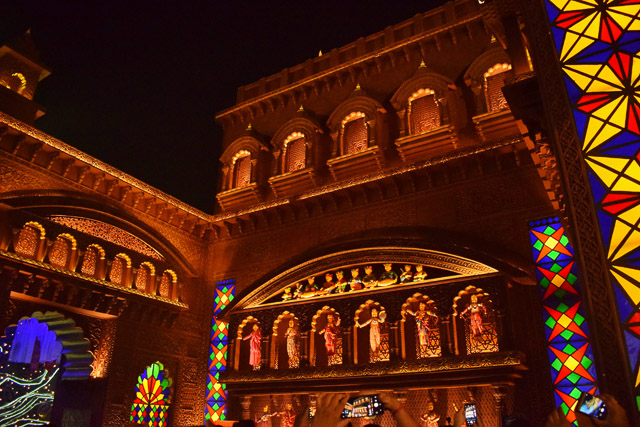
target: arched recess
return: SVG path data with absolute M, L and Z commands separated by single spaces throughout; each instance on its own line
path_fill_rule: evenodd
M 68 270 L 74 270 L 77 263 L 77 243 L 75 238 L 69 233 L 60 233 L 57 237 L 49 249 L 48 254 L 48 258 L 51 265 Z
M 158 294 L 165 298 L 174 299 L 174 297 L 178 280 L 177 275 L 173 270 L 165 270 L 162 275 L 159 286 L 158 290 Z
M 84 252 L 80 269 L 80 273 L 102 280 L 104 279 L 106 272 L 106 255 L 104 250 L 99 244 L 89 244 Z
M 422 90 L 433 93 L 433 95 L 429 95 L 425 92 L 425 96 L 432 96 L 437 104 L 440 115 L 440 126 L 451 124 L 455 127 L 462 127 L 466 122 L 466 114 L 463 107 L 461 109 L 461 98 L 453 81 L 444 76 L 431 71 L 426 66 L 421 66 L 412 77 L 403 83 L 395 92 L 390 101 L 397 113 L 400 124 L 400 135 L 403 136 L 415 133 L 412 129 L 411 116 L 411 98 L 417 94 Z
M 135 287 L 139 290 L 148 293 L 155 293 L 155 277 L 156 277 L 154 264 L 144 260 L 138 268 L 136 273 L 135 280 Z
M 300 364 L 301 355 L 300 351 L 301 347 L 301 326 L 298 317 L 288 311 L 285 311 L 278 316 L 274 322 L 271 344 L 270 359 L 270 367 L 276 369 L 291 369 L 298 368 Z
M 401 342 L 401 354 L 403 359 L 408 360 L 422 359 L 432 357 L 439 357 L 442 353 L 440 323 L 436 304 L 429 296 L 421 293 L 416 293 L 406 300 L 401 309 L 401 322 L 400 326 Z
M 385 118 L 386 110 L 380 102 L 368 96 L 358 88 L 332 112 L 327 121 L 327 125 L 331 133 L 332 141 L 331 157 L 342 156 L 346 154 L 343 144 L 343 140 L 345 120 L 350 114 L 358 113 L 362 113 L 364 121 L 367 127 L 367 147 L 377 146 L 379 142 L 387 141 L 389 139 L 384 137 L 388 129 Z
M 225 150 L 220 158 L 220 160 L 223 165 L 222 170 L 223 174 L 222 185 L 222 191 L 226 191 L 235 188 L 234 177 L 235 168 L 238 166 L 237 161 L 245 156 L 239 154 L 247 153 L 248 159 L 250 163 L 250 173 L 249 184 L 255 184 L 260 185 L 264 183 L 268 176 L 269 168 L 269 147 L 256 136 L 252 134 L 248 134 L 237 139 L 230 144 Z
M 343 363 L 344 336 L 340 325 L 342 320 L 339 313 L 333 308 L 328 306 L 324 306 L 316 312 L 312 319 L 310 335 L 309 358 L 309 362 L 311 366 L 326 366 L 339 365 Z
M 501 325 L 492 303 L 490 295 L 480 288 L 471 285 L 460 291 L 453 301 L 454 329 L 454 337 L 459 354 L 465 354 L 495 352 L 499 351 L 501 336 Z
M 289 167 L 290 141 L 286 140 L 295 133 L 300 133 L 304 138 L 305 153 L 304 168 L 312 166 L 317 169 L 319 165 L 325 158 L 329 150 L 326 143 L 322 138 L 325 133 L 321 125 L 304 111 L 299 111 L 294 118 L 283 124 L 275 133 L 271 139 L 271 144 L 275 147 L 273 152 L 275 160 L 273 170 L 273 176 L 293 171 Z
M 372 300 L 368 300 L 359 306 L 355 313 L 354 320 L 353 345 L 354 363 L 374 363 L 390 360 L 389 339 L 389 326 L 386 321 L 386 315 L 385 308 L 378 302 Z
M 496 43 L 491 46 L 483 53 L 475 59 L 464 74 L 465 85 L 469 86 L 474 94 L 475 102 L 476 115 L 488 112 L 487 100 L 485 94 L 485 84 L 486 86 L 485 74 L 489 69 L 497 64 L 511 64 L 511 60 L 507 53 L 500 45 Z
M 109 271 L 109 281 L 115 284 L 123 286 L 131 286 L 131 260 L 129 256 L 123 253 L 118 253 L 114 258 L 111 263 Z
M 147 367 L 137 379 L 136 390 L 136 396 L 131 408 L 131 412 L 130 421 L 137 424 L 145 424 L 149 426 L 164 427 L 168 425 L 168 413 L 173 394 L 172 390 L 173 382 L 169 372 L 160 361 L 156 361 Z
M 15 236 L 13 243 L 14 250 L 17 254 L 40 261 L 44 259 L 45 254 L 46 234 L 44 227 L 39 223 L 35 221 L 30 221 L 25 223 Z
M 234 357 L 234 370 L 260 370 L 264 356 L 262 341 L 262 326 L 259 320 L 252 316 L 247 316 L 239 325 L 237 331 L 234 348 L 235 352 Z M 253 335 L 257 333 L 259 334 L 259 338 Z M 256 348 L 260 349 L 256 355 Z

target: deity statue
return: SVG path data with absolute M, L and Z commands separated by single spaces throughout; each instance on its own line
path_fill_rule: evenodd
M 336 272 L 336 278 L 337 280 L 335 284 L 335 292 L 338 293 L 342 293 L 346 292 L 348 287 L 348 283 L 344 278 L 344 271 L 340 270 Z
M 271 425 L 271 418 L 278 415 L 278 413 L 277 412 L 271 413 L 269 411 L 269 407 L 268 405 L 263 408 L 263 413 L 261 417 L 256 419 L 256 424 L 260 427 L 270 427 Z
M 473 336 L 478 336 L 482 334 L 484 330 L 482 320 L 482 316 L 486 314 L 486 309 L 483 304 L 478 302 L 478 296 L 475 294 L 470 297 L 470 304 L 460 314 L 460 318 L 469 317 L 470 326 Z
M 243 338 L 243 340 L 250 340 L 250 358 L 249 363 L 255 370 L 259 369 L 260 365 L 261 355 L 261 333 L 260 328 L 256 322 L 253 325 L 252 331 L 250 334 Z
M 377 286 L 377 279 L 375 275 L 374 273 L 373 275 L 373 268 L 371 265 L 367 265 L 366 267 L 365 265 L 365 275 L 362 280 L 362 282 L 365 288 L 372 288 Z
M 299 367 L 299 355 L 297 343 L 299 334 L 297 329 L 295 327 L 295 323 L 293 319 L 289 321 L 289 326 L 285 334 L 287 349 L 289 368 L 295 368 Z
M 356 325 L 358 328 L 362 328 L 368 325 L 370 326 L 369 334 L 370 336 L 370 348 L 373 355 L 377 358 L 379 354 L 381 341 L 380 325 L 385 322 L 387 312 L 383 311 L 378 314 L 378 310 L 375 308 L 371 308 L 370 313 L 370 317 L 365 323 L 361 324 L 356 320 Z
M 381 286 L 388 286 L 397 283 L 398 277 L 396 273 L 392 269 L 392 263 L 385 263 L 384 266 L 385 272 L 383 272 L 378 283 L 380 287 Z
M 362 280 L 359 276 L 359 268 L 352 268 L 351 271 L 352 278 L 349 282 L 349 287 L 350 285 L 351 290 L 359 290 L 363 289 Z
M 289 301 L 293 299 L 294 298 L 291 287 L 287 287 L 284 292 L 282 296 L 282 300 L 285 301 Z
M 335 321 L 335 316 L 332 314 L 327 314 L 327 323 L 324 330 L 318 331 L 320 335 L 324 334 L 325 342 L 326 354 L 328 358 L 336 354 L 336 342 L 340 331 L 339 327 L 341 320 L 339 317 L 337 321 Z
M 420 346 L 429 346 L 429 318 L 435 318 L 437 322 L 437 315 L 432 312 L 427 310 L 426 303 L 420 301 L 419 305 L 419 309 L 415 312 L 409 309 L 406 312 L 415 317 L 416 324 L 418 332 Z
M 428 401 L 427 408 L 427 412 L 421 415 L 421 420 L 425 422 L 427 427 L 438 427 L 439 425 L 440 416 L 436 414 L 434 407 L 433 401 Z
M 404 269 L 402 272 L 400 276 L 400 283 L 411 282 L 413 278 L 412 266 L 408 264 L 406 264 L 405 266 L 404 264 Z
M 319 295 L 326 295 L 331 293 L 335 290 L 336 286 L 336 284 L 333 280 L 333 274 L 329 272 L 325 274 L 325 282 L 322 286 L 322 287 L 318 292 Z
M 303 293 L 302 294 L 302 298 L 310 298 L 316 295 L 316 294 L 318 290 L 317 286 L 315 283 L 315 277 L 310 277 L 307 279 L 307 283 L 304 287 Z
M 423 265 L 417 265 L 416 268 L 416 272 L 413 277 L 413 281 L 422 281 L 426 280 L 427 276 L 428 276 L 426 272 L 422 270 L 424 269 Z
M 279 413 L 281 417 L 281 425 L 284 427 L 294 427 L 296 416 L 295 412 L 291 403 L 287 403 L 284 410 Z
M 304 287 L 301 282 L 297 282 L 295 285 L 296 288 L 293 294 L 295 299 L 301 299 L 304 293 Z

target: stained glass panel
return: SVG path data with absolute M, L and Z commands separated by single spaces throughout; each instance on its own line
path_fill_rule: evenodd
M 566 77 L 565 81 L 569 98 L 573 107 L 574 117 L 597 209 L 605 251 L 610 268 L 611 281 L 616 288 L 619 319 L 626 333 L 625 338 L 637 396 L 640 400 L 640 371 L 637 358 L 638 343 L 630 322 L 629 310 L 639 314 L 640 294 L 640 258 L 637 250 L 640 245 L 640 139 L 640 57 L 637 52 L 640 45 L 640 2 L 633 0 L 590 1 L 580 0 L 547 0 L 546 5 L 560 62 Z
M 171 390 L 172 384 L 172 380 L 169 376 L 162 363 L 157 361 L 146 368 L 142 374 L 138 377 L 138 381 L 136 387 L 136 397 L 131 408 L 131 412 L 130 421 L 139 424 L 146 424 L 152 427 L 163 427 L 167 425 L 168 419 L 168 411 L 172 396 Z

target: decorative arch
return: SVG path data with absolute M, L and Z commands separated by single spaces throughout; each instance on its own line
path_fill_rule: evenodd
M 456 330 L 455 334 L 457 341 L 463 337 L 467 354 L 478 353 L 495 352 L 499 351 L 499 334 L 498 325 L 490 295 L 480 288 L 471 285 L 460 291 L 453 301 L 453 313 L 456 320 L 454 324 Z M 477 298 L 477 306 L 473 307 L 473 300 Z
M 275 133 L 271 139 L 271 142 L 275 149 L 274 154 L 276 162 L 275 174 L 281 174 L 297 170 L 291 168 L 292 154 L 298 157 L 303 153 L 303 168 L 314 164 L 317 159 L 315 158 L 316 148 L 320 142 L 319 136 L 324 133 L 323 129 L 319 123 L 310 117 L 303 111 L 299 111 L 296 117 L 283 124 Z M 304 151 L 301 146 L 296 148 L 291 146 L 291 141 L 287 141 L 294 133 L 300 133 L 303 139 Z
M 40 223 L 34 221 L 26 222 L 14 238 L 14 250 L 17 254 L 29 257 L 34 259 L 41 260 L 46 236 L 45 229 Z
M 72 264 L 74 264 L 77 247 L 76 239 L 71 235 L 67 233 L 61 233 L 53 243 L 48 252 L 48 256 L 50 264 L 57 267 L 71 270 L 73 269 Z
M 160 361 L 156 361 L 147 367 L 137 379 L 136 390 L 136 397 L 132 403 L 130 421 L 139 424 L 145 424 L 151 427 L 165 427 L 169 421 L 168 413 L 172 397 L 172 390 L 173 382 L 169 372 Z
M 333 308 L 328 306 L 324 306 L 313 316 L 311 324 L 309 360 L 311 366 L 328 366 L 343 364 L 343 339 L 340 325 L 342 320 L 340 314 Z M 333 316 L 337 331 L 334 342 L 334 348 L 335 350 L 333 355 L 328 355 L 327 350 L 327 337 L 319 333 L 323 331 L 326 335 L 326 327 L 328 323 L 328 315 Z
M 86 249 L 82 258 L 81 273 L 93 277 L 100 279 L 104 279 L 104 267 L 106 254 L 103 248 L 97 244 L 90 244 Z
M 156 291 L 152 288 L 155 278 L 155 268 L 151 262 L 145 261 L 140 264 L 140 265 L 137 271 L 135 279 L 135 285 L 136 289 L 149 293 Z
M 249 163 L 250 171 L 249 184 L 259 181 L 261 177 L 259 171 L 261 161 L 267 160 L 260 153 L 269 151 L 268 146 L 256 137 L 251 135 L 245 135 L 232 142 L 225 150 L 219 160 L 223 163 L 223 172 L 224 176 L 223 183 L 223 190 L 236 188 L 236 169 L 238 166 L 238 160 L 246 158 Z
M 111 267 L 109 274 L 109 280 L 113 283 L 125 286 L 128 286 L 129 282 L 129 278 L 131 267 L 131 260 L 129 256 L 123 253 L 118 253 L 114 258 L 112 262 Z
M 440 325 L 436 303 L 429 296 L 418 292 L 409 297 L 402 306 L 400 327 L 401 331 L 401 350 L 403 359 L 422 359 L 432 357 L 438 357 L 442 354 L 440 334 Z M 425 309 L 421 311 L 421 304 L 425 304 Z
M 467 70 L 464 76 L 465 83 L 472 89 L 476 100 L 476 114 L 478 114 L 495 111 L 495 109 L 491 109 L 492 101 L 488 91 L 487 80 L 485 77 L 485 73 L 497 64 L 510 64 L 511 60 L 506 52 L 499 44 L 495 44 L 478 57 L 477 57 Z M 494 97 L 493 104 L 495 106 L 501 105 L 506 106 L 506 102 L 501 92 L 497 93 L 493 87 L 492 93 Z M 505 74 L 500 81 L 495 82 L 500 84 L 491 86 L 499 86 L 498 89 L 503 86 Z
M 360 305 L 356 311 L 354 317 L 353 339 L 354 343 L 354 363 L 373 363 L 390 360 L 388 325 L 386 321 L 385 308 L 379 302 L 369 299 Z M 372 312 L 374 309 L 378 312 L 378 316 L 380 323 L 376 326 L 369 325 L 361 328 L 356 325 L 368 322 L 372 317 Z M 376 353 L 372 350 L 371 345 L 374 340 L 379 343 L 379 349 Z
M 366 137 L 366 146 L 369 147 L 376 145 L 382 130 L 377 126 L 382 123 L 380 115 L 387 112 L 380 102 L 366 95 L 358 88 L 352 94 L 352 95 L 339 105 L 331 114 L 327 121 L 327 125 L 330 129 L 333 140 L 332 157 L 348 154 L 346 145 L 349 142 L 344 140 L 345 133 L 349 132 L 349 128 L 348 123 L 354 125 L 361 120 L 365 127 Z M 355 117 L 351 120 L 345 120 L 348 116 L 355 114 L 361 114 L 362 116 Z
M 178 280 L 177 275 L 173 270 L 168 269 L 163 272 L 160 283 L 158 291 L 159 295 L 163 297 L 173 299 L 177 284 Z
M 275 369 L 296 368 L 300 367 L 300 321 L 296 315 L 288 311 L 284 311 L 276 319 L 273 324 L 272 341 L 270 359 L 270 366 Z M 292 320 L 294 323 L 293 327 L 288 326 Z
M 256 318 L 250 315 L 248 315 L 238 326 L 236 339 L 234 347 L 235 352 L 234 369 L 237 370 L 249 369 L 251 367 L 255 370 L 259 370 L 262 364 L 264 358 L 262 339 L 260 343 L 260 351 L 258 356 L 259 360 L 258 364 L 251 365 L 251 342 L 249 337 L 252 331 L 244 331 L 247 326 L 253 329 L 254 325 L 257 325 L 262 335 L 262 326 L 260 321 Z

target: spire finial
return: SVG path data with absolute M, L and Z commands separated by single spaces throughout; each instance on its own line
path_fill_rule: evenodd
M 426 65 L 423 59 L 420 64 L 419 68 L 426 68 Z
M 297 111 L 300 112 L 304 112 L 304 109 L 302 103 Z
M 356 88 L 353 90 L 356 91 L 361 90 L 361 87 L 359 83 L 357 83 Z
M 322 50 L 319 50 L 318 55 L 318 57 L 321 57 L 323 54 Z

